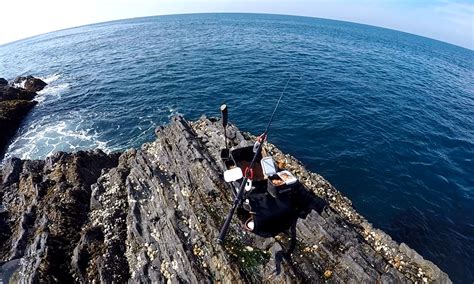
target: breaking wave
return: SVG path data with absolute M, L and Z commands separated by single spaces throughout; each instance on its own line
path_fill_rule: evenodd
M 70 83 L 59 80 L 62 76 L 56 72 L 55 74 L 42 78 L 41 79 L 48 84 L 43 90 L 39 91 L 35 99 L 40 104 L 46 103 L 44 101 L 50 102 L 55 101 L 61 98 L 64 93 L 70 88 Z
M 58 80 L 62 76 L 58 73 L 54 73 L 54 74 L 44 77 L 40 77 L 40 79 L 44 81 L 45 83 L 49 84 L 53 83 L 53 82 Z
M 100 149 L 109 154 L 112 150 L 107 147 L 107 142 L 100 140 L 98 133 L 90 128 L 82 128 L 85 121 L 83 119 L 77 120 L 67 120 L 57 121 L 53 118 L 44 116 L 41 120 L 33 123 L 26 129 L 17 135 L 16 139 L 11 143 L 4 160 L 13 157 L 18 157 L 24 159 L 32 159 L 40 157 L 47 157 L 58 151 L 64 151 L 69 152 L 81 150 L 96 149 Z

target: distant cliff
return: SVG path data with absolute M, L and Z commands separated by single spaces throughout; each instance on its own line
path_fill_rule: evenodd
M 0 200 L 0 258 L 3 277 L 12 280 L 21 279 L 27 282 L 87 282 L 96 280 L 103 282 L 189 282 L 322 282 L 326 280 L 338 283 L 402 283 L 411 282 L 450 283 L 448 276 L 437 267 L 404 244 L 398 244 L 382 231 L 375 229 L 351 207 L 351 202 L 319 175 L 309 172 L 293 157 L 283 154 L 273 145 L 267 144 L 265 148 L 278 161 L 286 160 L 287 167 L 310 192 L 310 196 L 318 196 L 327 202 L 327 206 L 312 211 L 307 218 L 297 223 L 297 247 L 290 262 L 283 260 L 279 268 L 274 256 L 288 244 L 288 235 L 282 234 L 274 238 L 265 239 L 241 230 L 237 221 L 233 220 L 225 245 L 221 246 L 216 243 L 218 232 L 232 203 L 231 189 L 222 179 L 223 166 L 219 158 L 220 149 L 223 145 L 221 128 L 217 120 L 202 118 L 194 123 L 177 116 L 168 126 L 158 128 L 156 141 L 145 144 L 140 149 L 107 155 L 99 150 L 73 153 L 58 153 L 44 160 L 35 161 L 14 159 L 5 164 L 1 173 Z M 253 137 L 231 126 L 228 131 L 232 145 L 250 144 Z M 282 269 L 279 274 L 274 273 L 277 268 Z
M 21 123 L 29 112 L 37 103 L 37 102 L 33 100 L 37 94 L 36 92 L 41 91 L 47 84 L 41 80 L 28 75 L 27 77 L 18 77 L 10 84 L 6 79 L 0 78 L 0 159 L 3 157 L 5 149 L 11 139 L 15 134 Z

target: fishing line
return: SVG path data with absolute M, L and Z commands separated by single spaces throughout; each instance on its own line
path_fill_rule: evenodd
M 245 189 L 248 180 L 252 180 L 253 173 L 252 170 L 256 162 L 259 153 L 261 152 L 264 141 L 265 142 L 268 131 L 277 109 L 286 90 L 290 80 L 292 76 L 290 75 L 282 92 L 273 110 L 272 115 L 268 123 L 264 133 L 258 137 L 254 144 L 253 149 L 254 154 L 249 166 L 245 168 L 245 173 L 236 196 L 234 200 L 233 206 L 228 214 L 222 227 L 221 228 L 217 241 L 222 245 L 230 225 L 232 218 L 235 213 L 237 207 L 241 205 L 243 201 Z M 250 191 L 251 189 L 251 182 L 250 184 Z
M 241 108 L 245 107 L 246 102 L 242 102 L 242 100 L 238 100 L 237 108 Z M 262 93 L 258 95 L 256 101 L 260 101 L 267 93 L 263 92 L 260 92 Z M 286 89 L 288 85 L 289 79 L 288 79 L 284 88 L 285 89 Z M 294 74 L 290 73 L 290 79 L 294 76 L 292 75 Z M 280 84 L 281 81 L 277 83 Z M 301 80 L 301 75 L 300 78 Z M 249 103 L 248 101 L 247 104 Z
M 273 119 L 277 109 L 278 109 L 279 104 L 285 92 L 292 77 L 292 75 L 290 75 L 282 92 L 281 93 L 276 105 L 273 111 L 269 122 L 268 123 L 264 132 L 265 134 L 267 133 L 271 123 Z

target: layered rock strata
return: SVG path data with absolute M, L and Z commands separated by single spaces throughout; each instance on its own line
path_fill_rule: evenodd
M 224 245 L 217 245 L 216 238 L 232 203 L 231 187 L 223 181 L 222 174 L 224 167 L 220 160 L 220 150 L 223 145 L 223 133 L 218 120 L 203 118 L 193 123 L 176 116 L 168 126 L 157 128 L 155 141 L 143 145 L 140 150 L 131 149 L 119 154 L 106 155 L 99 150 L 69 154 L 58 153 L 44 161 L 33 161 L 14 159 L 6 163 L 2 171 L 0 191 L 0 258 L 3 277 L 28 282 L 157 282 L 186 283 L 209 282 L 277 282 L 394 283 L 450 283 L 448 276 L 437 267 L 404 244 L 398 244 L 382 231 L 375 229 L 353 209 L 349 200 L 319 175 L 309 172 L 295 158 L 284 154 L 271 144 L 265 144 L 266 151 L 290 170 L 308 190 L 308 198 L 316 200 L 314 210 L 297 224 L 297 247 L 290 260 L 279 257 L 289 242 L 287 234 L 283 233 L 274 238 L 261 238 L 241 229 L 241 225 L 234 219 Z M 233 146 L 249 145 L 254 138 L 231 125 L 227 132 Z

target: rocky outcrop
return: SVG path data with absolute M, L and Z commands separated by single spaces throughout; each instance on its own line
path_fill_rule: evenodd
M 21 123 L 26 116 L 32 108 L 36 105 L 36 101 L 18 100 L 11 100 L 9 101 L 0 101 L 0 160 L 3 156 L 3 152 L 11 138 L 14 136 Z
M 156 141 L 145 144 L 138 150 L 131 149 L 119 154 L 106 155 L 100 151 L 80 152 L 72 154 L 58 153 L 44 161 L 27 161 L 16 159 L 7 162 L 2 170 L 0 192 L 0 259 L 4 276 L 31 282 L 164 282 L 309 282 L 364 283 L 368 282 L 397 283 L 423 282 L 450 283 L 448 276 L 437 267 L 403 244 L 398 244 L 382 231 L 375 229 L 351 207 L 351 202 L 319 175 L 309 172 L 295 158 L 284 154 L 271 144 L 265 146 L 267 152 L 293 172 L 307 189 L 308 199 L 314 201 L 314 210 L 297 225 L 297 247 L 290 260 L 280 257 L 283 249 L 288 246 L 288 235 L 283 233 L 274 238 L 261 238 L 243 230 L 234 219 L 224 245 L 217 245 L 216 237 L 232 202 L 231 188 L 222 179 L 223 166 L 219 159 L 220 149 L 223 145 L 221 128 L 217 120 L 204 118 L 192 123 L 176 116 L 168 126 L 158 128 Z M 247 145 L 255 138 L 231 125 L 227 132 L 231 145 Z
M 8 85 L 8 81 L 0 77 L 0 155 L 0 159 L 3 157 L 4 151 L 9 141 L 15 134 L 21 123 L 31 109 L 38 103 L 32 99 L 38 94 L 35 92 L 42 90 L 46 84 L 46 83 L 39 79 L 29 76 L 27 77 L 19 77 L 15 79 L 12 86 Z M 17 85 L 25 86 L 25 88 L 19 87 Z
M 13 82 L 14 85 L 17 85 L 26 90 L 32 92 L 37 92 L 42 90 L 42 89 L 48 84 L 43 81 L 30 75 L 25 77 L 21 76 L 16 78 Z
M 0 96 L 0 100 L 6 101 L 7 100 L 27 100 L 29 101 L 33 99 L 37 94 L 33 92 L 23 89 L 10 86 L 6 85 L 8 86 L 1 87 Z

